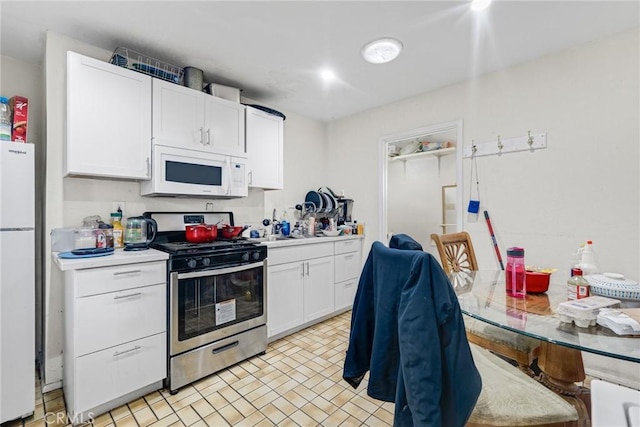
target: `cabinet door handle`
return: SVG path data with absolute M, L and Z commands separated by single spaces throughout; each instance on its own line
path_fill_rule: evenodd
M 208 127 L 206 131 L 207 136 L 206 141 L 206 145 L 210 145 L 211 143 L 211 139 L 210 130 Z
M 150 170 L 151 168 L 150 159 L 148 156 L 146 159 L 146 165 L 147 169 L 146 176 L 149 177 L 150 177 Z
M 113 357 L 115 357 L 141 349 L 143 347 L 139 346 L 134 346 L 134 347 L 127 350 L 120 351 L 113 354 Z
M 250 171 L 249 174 L 249 184 L 251 185 L 253 184 L 252 179 L 253 175 L 253 171 Z
M 345 256 L 344 259 L 345 260 L 349 260 L 353 258 L 355 256 L 353 255 L 347 255 L 349 256 Z
M 203 127 L 200 127 L 200 143 L 203 145 L 205 145 L 204 140 L 204 131 Z
M 138 270 L 133 270 L 118 272 L 114 272 L 113 275 L 115 276 L 133 274 L 138 274 L 142 272 L 141 270 L 137 269 Z
M 128 298 L 136 296 L 142 295 L 142 292 L 136 292 L 138 293 L 134 293 L 125 295 L 118 295 L 114 296 L 114 300 Z
M 309 262 L 307 262 L 306 265 L 307 270 L 306 275 L 309 276 L 309 272 L 310 268 Z

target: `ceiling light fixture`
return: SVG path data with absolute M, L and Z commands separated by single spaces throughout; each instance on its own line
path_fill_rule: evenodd
M 320 76 L 324 81 L 330 81 L 335 79 L 335 74 L 332 70 L 328 69 L 325 69 L 321 71 Z
M 383 38 L 371 42 L 365 45 L 362 49 L 361 53 L 364 59 L 370 63 L 379 64 L 390 62 L 396 58 L 400 53 L 403 47 L 401 42 L 392 38 Z
M 470 6 L 471 10 L 476 11 L 480 11 L 486 9 L 490 4 L 492 0 L 473 0 Z

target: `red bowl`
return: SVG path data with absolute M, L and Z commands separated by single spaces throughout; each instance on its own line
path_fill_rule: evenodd
M 526 292 L 534 294 L 539 293 L 543 293 L 547 291 L 549 287 L 551 273 L 546 273 L 531 271 L 526 271 Z

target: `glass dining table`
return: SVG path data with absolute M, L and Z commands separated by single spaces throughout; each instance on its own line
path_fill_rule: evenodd
M 585 376 L 581 350 L 611 358 L 640 363 L 640 337 L 618 335 L 611 330 L 599 325 L 583 328 L 571 323 L 562 322 L 556 312 L 559 303 L 567 301 L 567 287 L 560 277 L 554 281 L 554 274 L 548 292 L 537 294 L 528 294 L 525 299 L 508 296 L 505 291 L 505 280 L 504 271 L 467 271 L 447 274 L 457 296 L 463 314 L 500 328 L 541 340 L 538 356 L 538 366 L 542 373 L 538 379 L 549 388 L 560 394 L 578 397 L 590 408 L 590 390 L 575 384 L 584 381 Z M 623 301 L 622 306 L 629 304 Z

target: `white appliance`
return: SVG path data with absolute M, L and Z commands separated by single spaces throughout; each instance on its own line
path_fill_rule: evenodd
M 0 423 L 29 415 L 35 410 L 35 267 L 34 248 L 35 244 L 34 217 L 34 145 L 30 144 L 0 141 Z
M 248 196 L 247 166 L 245 158 L 159 145 L 154 145 L 152 153 L 152 180 L 141 182 L 141 194 L 149 196 L 198 196 L 227 198 Z

